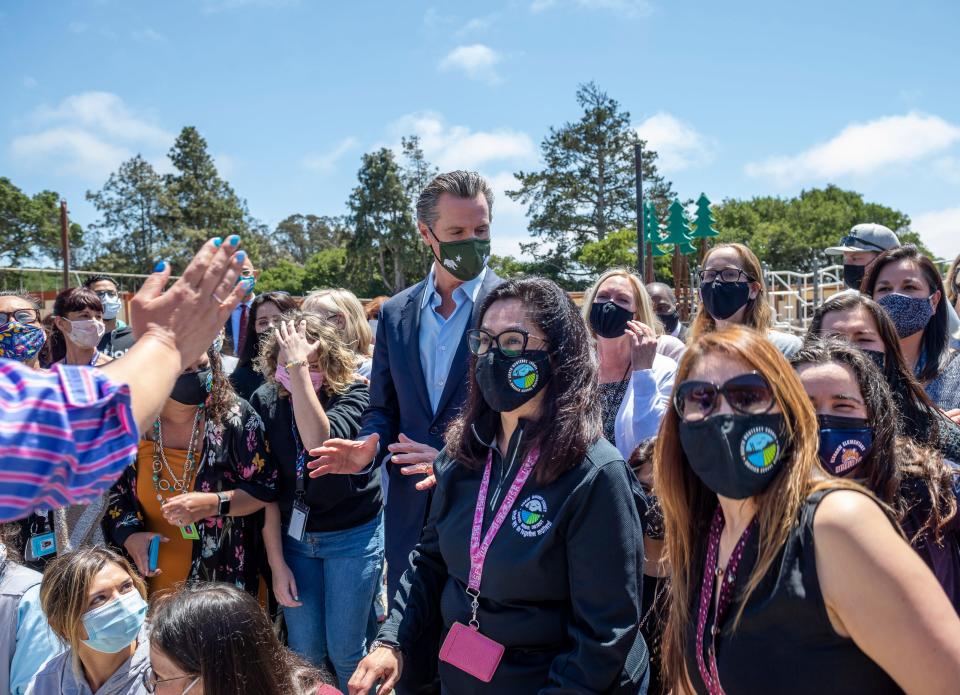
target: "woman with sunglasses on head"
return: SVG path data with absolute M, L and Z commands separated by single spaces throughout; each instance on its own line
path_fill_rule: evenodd
M 806 340 L 829 336 L 843 338 L 859 349 L 878 366 L 891 392 L 894 404 L 899 414 L 901 433 L 921 446 L 935 449 L 950 461 L 960 462 L 960 426 L 945 416 L 934 404 L 904 362 L 896 329 L 885 310 L 866 295 L 844 292 L 830 298 L 814 312 Z
M 111 361 L 109 357 L 99 351 L 97 347 L 105 331 L 105 325 L 103 321 L 103 305 L 99 297 L 91 290 L 80 287 L 66 289 L 58 294 L 53 307 L 53 330 L 49 339 L 49 356 L 50 364 L 59 363 L 70 365 L 80 365 L 101 366 Z
M 148 583 L 151 595 L 185 581 L 224 581 L 256 594 L 259 587 L 259 555 L 262 548 L 260 510 L 276 498 L 277 472 L 267 457 L 262 420 L 249 404 L 236 396 L 223 370 L 219 351 L 213 346 L 200 359 L 183 370 L 157 419 L 140 441 L 136 459 L 112 488 L 103 527 L 111 542 L 126 551 Z
M 357 364 L 357 373 L 369 379 L 372 367 L 372 355 L 373 333 L 367 319 L 363 306 L 351 291 L 342 289 L 334 289 L 314 290 L 305 297 L 302 304 L 303 311 L 315 313 L 334 325 L 340 334 L 341 340 L 356 354 Z
M 863 281 L 862 290 L 886 311 L 895 325 L 903 357 L 934 403 L 956 421 L 960 421 L 960 359 L 949 349 L 948 306 L 944 285 L 937 267 L 912 244 L 882 253 L 870 268 Z
M 682 354 L 684 346 L 677 338 L 663 334 L 663 328 L 653 311 L 651 300 L 640 278 L 629 271 L 617 269 L 605 272 L 584 295 L 583 316 L 597 344 L 602 423 L 604 435 L 627 458 L 641 442 L 655 435 L 663 414 L 668 406 L 677 364 L 675 360 L 662 354 L 662 345 L 672 350 L 674 342 L 680 349 L 672 354 Z
M 956 609 L 960 612 L 960 516 L 957 512 L 957 496 L 960 473 L 936 452 L 920 446 L 900 433 L 898 411 L 889 407 L 892 396 L 883 376 L 869 358 L 849 343 L 834 339 L 810 342 L 792 358 L 792 363 L 817 413 L 820 434 L 819 455 L 821 464 L 830 474 L 860 481 L 894 511 L 911 545 L 934 573 Z
M 335 695 L 340 692 L 326 684 L 324 675 L 281 645 L 269 620 L 254 598 L 230 585 L 201 583 L 187 586 L 158 598 L 150 608 L 150 668 L 145 678 L 146 692 L 160 695 Z
M 253 329 L 246 332 L 244 343 L 240 347 L 237 365 L 230 374 L 230 379 L 238 395 L 245 400 L 249 401 L 252 395 L 264 382 L 264 376 L 257 368 L 257 361 L 262 343 L 269 331 L 275 328 L 281 314 L 297 309 L 297 303 L 288 293 L 280 291 L 272 291 L 257 295 L 250 305 L 249 324 Z
M 556 284 L 538 277 L 507 281 L 493 290 L 479 308 L 479 327 L 467 332 L 472 358 L 468 404 L 446 433 L 446 446 L 435 466 L 437 481 L 427 523 L 377 641 L 350 681 L 350 694 L 368 693 L 376 681 L 384 681 L 378 692 L 387 692 L 400 677 L 404 654 L 417 649 L 420 637 L 437 621 L 442 621 L 444 641 L 438 662 L 443 692 L 508 695 L 540 692 L 645 693 L 648 668 L 647 649 L 638 630 L 642 563 L 641 527 L 635 500 L 636 482 L 619 453 L 602 435 L 597 389 L 596 362 L 588 331 L 573 302 Z M 321 447 L 318 471 L 335 472 L 342 463 L 341 447 Z
M 40 669 L 26 689 L 26 695 L 142 695 L 146 693 L 144 678 L 148 670 L 150 649 L 145 617 L 147 612 L 146 589 L 143 581 L 126 559 L 108 548 L 86 548 L 57 557 L 45 570 L 40 591 L 41 604 L 51 629 L 66 647 L 66 651 L 48 660 Z
M 759 259 L 748 247 L 737 243 L 717 244 L 709 250 L 703 261 L 703 270 L 699 271 L 701 304 L 691 327 L 691 339 L 731 326 L 741 325 L 758 331 L 774 344 L 787 358 L 800 348 L 802 341 L 799 337 L 773 329 L 772 310 L 766 300 L 766 287 Z
M 664 638 L 664 667 L 675 691 L 717 694 L 842 692 L 847 693 L 954 693 L 960 674 L 960 621 L 929 569 L 911 549 L 873 496 L 859 485 L 843 479 L 827 478 L 819 464 L 816 414 L 800 382 L 780 352 L 754 331 L 731 328 L 696 338 L 680 363 L 673 407 L 666 415 L 656 442 L 655 488 L 665 517 L 667 551 L 671 573 L 671 603 Z

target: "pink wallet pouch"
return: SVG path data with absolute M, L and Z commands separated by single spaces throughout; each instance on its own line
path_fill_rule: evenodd
M 439 659 L 452 665 L 480 680 L 489 683 L 492 679 L 505 650 L 504 646 L 462 623 L 454 622 L 440 650 Z

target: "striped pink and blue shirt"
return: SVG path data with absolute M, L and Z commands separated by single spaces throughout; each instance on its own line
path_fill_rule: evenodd
M 138 431 L 132 414 L 129 388 L 125 385 L 112 382 L 98 370 L 83 366 L 56 365 L 50 372 L 37 371 L 12 360 L 0 359 L 0 510 L 0 522 L 22 518 L 38 508 L 56 508 L 89 501 L 108 489 L 134 459 L 137 451 Z

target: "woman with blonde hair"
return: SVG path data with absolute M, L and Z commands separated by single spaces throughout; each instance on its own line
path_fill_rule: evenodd
M 796 374 L 775 346 L 754 331 L 733 327 L 695 338 L 681 362 L 672 407 L 665 416 L 655 450 L 655 486 L 665 520 L 667 553 L 671 570 L 670 607 L 663 643 L 665 671 L 674 691 L 716 694 L 841 692 L 848 693 L 952 693 L 960 676 L 960 621 L 931 572 L 909 546 L 875 497 L 854 482 L 827 477 L 818 460 L 819 438 L 815 411 Z
M 742 325 L 758 331 L 765 336 L 788 358 L 798 350 L 803 342 L 799 337 L 773 329 L 773 312 L 766 300 L 766 287 L 760 262 L 756 255 L 744 245 L 736 243 L 727 243 L 714 246 L 705 256 L 702 269 L 699 273 L 701 306 L 691 327 L 691 338 L 696 338 L 707 333 L 733 325 Z
M 349 290 L 338 288 L 311 291 L 304 299 L 301 307 L 304 312 L 311 312 L 319 315 L 325 320 L 335 325 L 344 344 L 357 355 L 357 372 L 366 378 L 370 377 L 372 365 L 372 355 L 373 335 L 363 307 L 357 297 Z
M 264 420 L 268 443 L 268 462 L 279 470 L 278 503 L 266 507 L 264 538 L 275 594 L 284 614 L 290 648 L 320 668 L 330 662 L 343 688 L 363 655 L 375 623 L 374 602 L 383 561 L 384 533 L 379 473 L 375 470 L 363 474 L 313 479 L 305 474 L 306 453 L 332 438 L 353 439 L 359 434 L 362 413 L 369 403 L 369 388 L 356 373 L 355 353 L 342 342 L 335 327 L 314 313 L 294 311 L 284 314 L 276 329 L 265 338 L 259 357 L 259 368 L 267 380 L 253 395 L 250 402 Z
M 595 339 L 600 365 L 599 373 L 600 395 L 604 435 L 626 459 L 642 441 L 655 435 L 662 416 L 668 406 L 677 362 L 664 354 L 664 348 L 674 350 L 678 345 L 680 355 L 685 347 L 677 338 L 663 334 L 663 329 L 653 310 L 651 300 L 641 279 L 627 269 L 613 269 L 604 273 L 584 295 L 583 316 Z
M 148 672 L 150 651 L 145 623 L 147 609 L 145 584 L 127 560 L 115 552 L 104 547 L 92 547 L 61 555 L 48 565 L 41 584 L 40 601 L 52 632 L 68 647 L 66 651 L 48 660 L 36 675 L 26 690 L 27 695 L 140 695 L 147 692 L 143 680 Z

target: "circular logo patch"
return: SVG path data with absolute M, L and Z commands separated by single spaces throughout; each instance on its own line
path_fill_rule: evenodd
M 524 500 L 520 505 L 518 509 L 514 510 L 512 517 L 512 524 L 514 528 L 521 536 L 529 538 L 542 535 L 551 527 L 552 523 L 546 519 L 547 509 L 547 504 L 544 498 L 538 495 L 533 495 Z
M 508 375 L 509 383 L 514 390 L 520 393 L 525 393 L 529 392 L 535 388 L 539 380 L 539 371 L 535 363 L 528 360 L 522 359 L 514 363 L 510 369 Z
M 854 469 L 863 459 L 867 447 L 861 441 L 854 439 L 843 441 L 835 450 L 830 459 L 830 467 L 836 476 Z
M 767 473 L 778 458 L 780 451 L 776 433 L 768 427 L 761 426 L 750 429 L 746 432 L 741 440 L 740 453 L 744 464 L 752 471 L 758 473 Z

